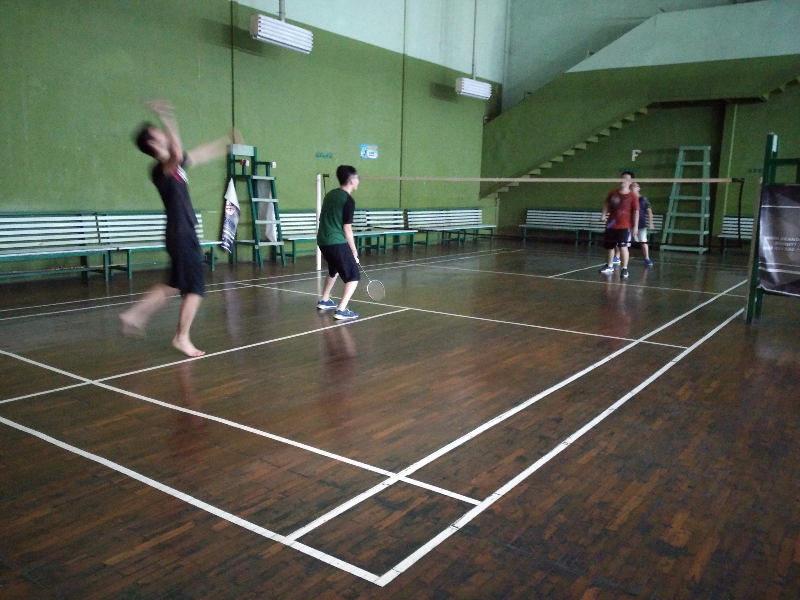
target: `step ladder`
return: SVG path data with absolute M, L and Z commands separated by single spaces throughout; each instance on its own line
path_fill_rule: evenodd
M 701 254 L 708 251 L 706 240 L 710 233 L 710 186 L 708 182 L 694 184 L 675 182 L 673 184 L 663 230 L 660 250 L 693 251 Z M 680 146 L 674 178 L 710 178 L 710 146 Z M 674 243 L 674 234 L 697 239 L 697 245 L 680 245 Z M 699 195 L 682 194 L 682 186 L 700 187 Z M 687 166 L 695 173 L 686 175 L 684 170 Z M 699 166 L 702 174 L 696 175 Z
M 253 232 L 252 239 L 233 241 L 231 261 L 236 263 L 236 248 L 238 244 L 253 246 L 253 261 L 263 268 L 263 247 L 270 247 L 273 261 L 280 254 L 282 265 L 286 264 L 279 209 L 274 177 L 271 173 L 274 163 L 257 160 L 257 147 L 238 144 L 234 144 L 229 147 L 228 164 L 228 176 L 237 181 L 246 180 L 251 209 Z M 270 240 L 267 233 L 274 227 L 274 239 Z M 263 229 L 265 235 L 260 235 Z

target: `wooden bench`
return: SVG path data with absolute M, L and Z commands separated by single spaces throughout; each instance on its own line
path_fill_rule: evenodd
M 370 226 L 371 222 L 378 218 L 374 213 L 384 213 L 382 209 L 356 209 L 353 225 L 353 233 L 358 251 L 365 250 L 375 250 L 379 252 L 381 247 L 386 248 L 388 235 L 413 235 L 414 231 L 403 229 L 386 228 L 376 225 Z M 315 211 L 307 210 L 283 210 L 280 214 L 282 238 L 286 242 L 291 242 L 291 251 L 287 251 L 287 256 L 291 256 L 294 263 L 298 254 L 297 242 L 316 242 L 317 236 Z M 389 224 L 389 216 L 381 215 L 380 219 L 383 226 Z M 315 248 L 301 253 L 316 252 L 316 246 Z
M 726 240 L 736 240 L 740 239 L 739 234 L 741 230 L 741 240 L 751 241 L 753 232 L 753 217 L 740 217 L 733 215 L 724 215 L 721 233 L 717 236 L 720 240 L 721 251 L 724 254 L 726 250 Z
M 572 231 L 575 235 L 575 245 L 579 242 L 581 233 L 587 233 L 589 245 L 593 242 L 593 234 L 605 232 L 605 224 L 600 220 L 602 211 L 573 210 L 565 209 L 528 209 L 526 216 L 526 223 L 521 225 L 523 232 L 523 244 L 527 241 L 527 230 Z M 653 233 L 663 230 L 663 215 L 653 213 L 653 230 L 648 229 L 648 233 Z M 648 243 L 654 243 L 654 239 L 650 239 Z
M 416 243 L 424 243 L 427 249 L 429 242 L 429 233 L 439 233 L 441 243 L 455 241 L 459 243 L 463 234 L 465 242 L 467 235 L 472 235 L 476 241 L 480 237 L 487 237 L 491 240 L 495 225 L 482 224 L 482 208 L 443 208 L 441 209 L 406 209 L 406 223 L 408 228 L 417 230 L 425 233 L 425 241 Z M 457 234 L 454 241 L 452 237 L 453 233 Z
M 0 262 L 10 262 L 77 257 L 82 262 L 79 266 L 0 273 L 0 277 L 6 277 L 39 274 L 100 271 L 108 281 L 112 269 L 126 270 L 132 278 L 132 253 L 140 251 L 166 250 L 165 239 L 166 214 L 154 211 L 108 212 L 71 212 L 23 213 L 0 213 Z M 202 248 L 211 248 L 211 269 L 215 266 L 214 248 L 220 241 L 203 239 L 202 214 L 196 213 L 198 224 L 196 229 Z M 125 265 L 113 265 L 114 252 L 126 252 L 127 260 Z M 92 255 L 101 257 L 102 265 L 91 266 L 89 259 Z
M 132 211 L 128 212 L 119 212 L 97 213 L 97 227 L 101 243 L 111 248 L 108 252 L 109 268 L 127 271 L 128 279 L 132 278 L 132 255 L 136 252 L 165 250 L 166 213 L 158 211 Z M 209 250 L 211 271 L 215 270 L 215 258 L 214 247 L 220 244 L 219 240 L 204 239 L 201 213 L 195 212 L 197 223 L 195 228 L 201 248 Z M 126 263 L 118 265 L 113 264 L 113 255 L 117 252 L 125 252 Z
M 414 235 L 418 231 L 405 228 L 403 209 L 356 209 L 353 224 L 354 230 L 359 232 L 364 231 L 379 232 L 383 239 L 383 248 L 385 253 L 387 247 L 408 246 L 413 250 L 414 244 Z M 393 241 L 389 244 L 388 237 L 393 236 Z M 400 238 L 407 238 L 403 242 Z
M 284 242 L 291 242 L 291 252 L 287 252 L 287 255 L 291 255 L 292 262 L 296 262 L 296 258 L 298 253 L 296 246 L 298 242 L 310 241 L 316 243 L 316 215 L 315 211 L 303 210 L 280 210 L 280 216 L 282 237 Z M 283 248 L 286 249 L 286 243 Z
M 0 262 L 15 262 L 63 258 L 79 258 L 81 264 L 77 266 L 23 271 L 0 272 L 0 277 L 10 277 L 34 274 L 54 274 L 75 271 L 85 273 L 89 271 L 102 271 L 107 280 L 109 275 L 108 247 L 101 243 L 97 227 L 96 213 L 90 212 L 31 212 L 29 213 L 0 213 Z M 102 267 L 89 265 L 89 258 L 95 256 L 102 258 Z

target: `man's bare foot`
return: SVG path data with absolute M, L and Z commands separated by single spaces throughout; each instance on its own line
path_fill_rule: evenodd
M 197 349 L 188 339 L 182 340 L 177 336 L 175 336 L 172 341 L 172 345 L 178 350 L 190 357 L 197 357 L 205 355 L 205 352 Z
M 145 334 L 143 322 L 132 317 L 127 311 L 119 315 L 119 319 L 121 323 L 123 335 L 126 336 L 144 336 Z

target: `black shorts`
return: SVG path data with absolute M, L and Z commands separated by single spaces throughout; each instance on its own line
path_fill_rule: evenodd
M 189 237 L 175 236 L 172 240 L 168 235 L 167 242 L 167 250 L 171 259 L 171 264 L 168 286 L 178 289 L 182 296 L 191 293 L 204 296 L 205 292 L 205 263 L 201 248 L 198 241 Z
M 320 246 L 321 253 L 328 265 L 329 276 L 333 277 L 338 273 L 341 277 L 343 282 L 360 281 L 360 276 L 359 269 L 348 243 L 338 244 Z
M 606 229 L 604 234 L 603 245 L 605 249 L 609 250 L 618 247 L 631 247 L 631 229 Z

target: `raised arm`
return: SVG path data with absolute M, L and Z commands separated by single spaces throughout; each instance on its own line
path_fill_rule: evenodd
M 241 133 L 234 127 L 230 135 L 221 137 L 206 143 L 200 145 L 188 152 L 188 157 L 189 161 L 192 166 L 207 163 L 221 157 L 226 155 L 228 151 L 228 145 L 232 143 L 240 144 L 243 143 Z
M 172 106 L 166 100 L 155 100 L 148 103 L 148 107 L 158 116 L 164 126 L 167 139 L 168 149 L 170 156 L 168 160 L 164 165 L 165 172 L 170 172 L 183 161 L 183 151 L 179 133 L 177 123 Z

